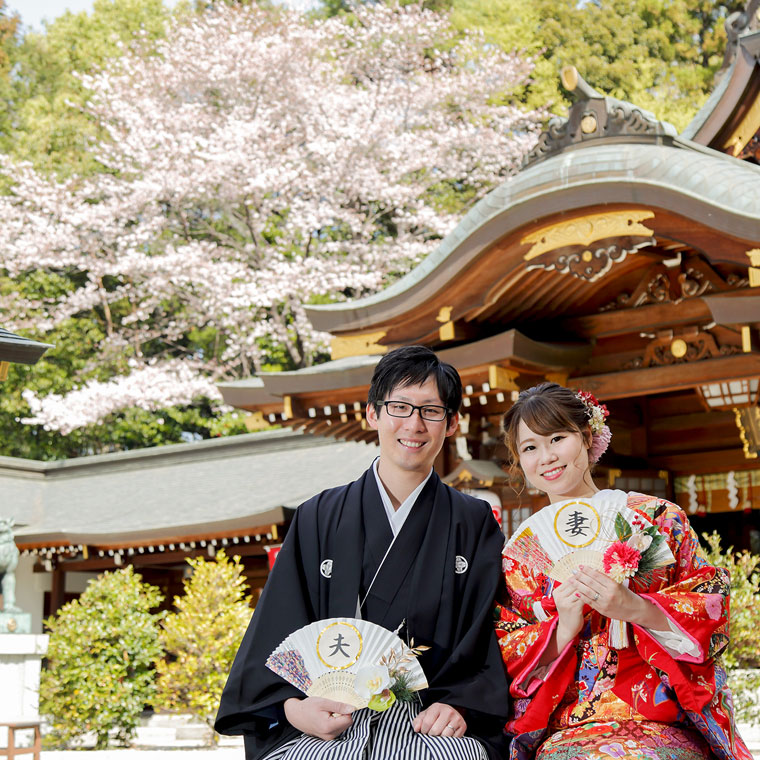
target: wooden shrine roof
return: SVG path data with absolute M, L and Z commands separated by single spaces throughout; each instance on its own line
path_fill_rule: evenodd
M 8 362 L 28 364 L 32 364 L 36 363 L 51 345 L 26 338 L 11 332 L 3 328 L 0 328 L 0 362 Z
M 378 294 L 349 302 L 305 307 L 315 328 L 332 333 L 332 362 L 297 372 L 263 373 L 255 379 L 221 387 L 228 403 L 281 416 L 293 427 L 344 440 L 375 440 L 363 417 L 369 382 L 378 357 L 394 346 L 415 343 L 427 344 L 458 369 L 465 385 L 464 407 L 468 454 L 477 459 L 502 461 L 506 452 L 498 450 L 498 422 L 518 391 L 547 379 L 592 391 L 611 407 L 613 438 L 607 466 L 629 470 L 667 470 L 676 476 L 757 468 L 760 428 L 754 413 L 760 389 L 760 167 L 751 157 L 740 160 L 718 149 L 701 126 L 688 140 L 643 110 L 592 90 L 571 68 L 563 71 L 563 83 L 577 98 L 566 119 L 553 118 L 524 167 L 481 200 L 420 265 Z M 756 26 L 733 20 L 737 29 L 736 54 L 728 81 L 739 76 L 741 55 L 754 51 Z M 730 87 L 716 98 L 726 115 Z M 747 9 L 756 15 L 760 0 L 750 0 Z M 734 112 L 748 95 L 734 98 Z
M 733 13 L 726 23 L 728 41 L 723 65 L 716 78 L 716 84 L 709 98 L 683 133 L 683 137 L 743 159 L 760 163 L 760 0 L 749 0 L 743 12 Z
M 253 411 L 263 409 L 259 404 L 262 388 L 273 397 L 280 396 L 280 406 L 276 413 L 270 413 L 270 421 L 304 429 L 308 433 L 358 441 L 376 441 L 376 432 L 365 425 L 364 416 L 368 387 L 376 364 L 381 357 L 377 354 L 333 360 L 301 371 L 262 373 L 259 382 L 250 382 L 250 395 L 246 395 L 246 388 L 243 381 L 236 383 L 234 389 L 235 406 Z M 505 395 L 496 388 L 502 376 L 493 377 L 502 365 L 512 368 L 505 375 L 524 373 L 532 377 L 540 377 L 547 372 L 555 372 L 566 376 L 576 367 L 587 363 L 593 351 L 592 343 L 583 341 L 558 343 L 536 341 L 516 330 L 509 330 L 489 337 L 438 351 L 440 358 L 458 368 L 465 386 L 465 405 L 470 405 L 470 395 L 479 403 L 485 397 L 483 388 L 490 382 L 494 389 L 492 394 Z M 227 385 L 219 385 L 227 403 L 233 403 Z
M 464 460 L 452 471 L 442 478 L 443 482 L 449 485 L 474 489 L 489 489 L 495 484 L 503 484 L 508 483 L 509 477 L 504 469 L 492 460 L 471 460 Z
M 746 272 L 750 262 L 746 252 L 760 247 L 760 168 L 708 149 L 674 140 L 672 145 L 606 143 L 602 139 L 546 159 L 513 176 L 478 203 L 439 247 L 408 275 L 374 296 L 349 302 L 306 307 L 314 327 L 344 337 L 374 336 L 374 342 L 388 345 L 428 341 L 444 321 L 480 321 L 496 303 L 503 313 L 502 323 L 517 316 L 533 320 L 569 312 L 584 313 L 603 290 L 614 291 L 614 286 L 600 288 L 596 281 L 626 275 L 659 261 L 670 260 L 679 253 L 700 255 L 710 263 L 732 265 Z M 581 255 L 586 249 L 594 252 L 596 273 L 589 277 L 568 277 L 559 271 L 558 258 Z M 596 251 L 620 236 L 627 238 L 612 255 Z

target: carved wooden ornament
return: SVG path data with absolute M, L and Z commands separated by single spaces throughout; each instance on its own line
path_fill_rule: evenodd
M 520 243 L 533 245 L 524 256 L 528 269 L 540 268 L 565 273 L 592 282 L 603 276 L 616 263 L 622 262 L 627 256 L 642 248 L 655 245 L 654 232 L 640 222 L 654 216 L 654 212 L 643 210 L 627 210 L 594 214 L 547 226 L 524 237 Z
M 388 350 L 388 346 L 378 344 L 386 335 L 386 331 L 377 331 L 348 337 L 339 336 L 333 337 L 331 343 L 331 356 L 332 360 L 353 356 L 385 354 Z
M 560 247 L 575 245 L 589 246 L 593 242 L 607 238 L 635 236 L 642 237 L 652 237 L 655 231 L 640 223 L 645 219 L 653 218 L 656 214 L 648 210 L 633 209 L 596 214 L 592 214 L 546 226 L 526 236 L 521 240 L 522 244 L 532 244 L 530 251 L 524 255 L 524 261 L 530 261 L 542 254 Z

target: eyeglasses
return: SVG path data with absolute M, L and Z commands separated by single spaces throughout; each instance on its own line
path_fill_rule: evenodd
M 445 407 L 436 405 L 427 405 L 417 406 L 406 402 L 394 401 L 386 401 L 382 402 L 378 402 L 377 406 L 384 406 L 388 414 L 393 417 L 406 418 L 411 417 L 415 410 L 418 410 L 422 419 L 428 421 L 443 421 L 451 411 Z

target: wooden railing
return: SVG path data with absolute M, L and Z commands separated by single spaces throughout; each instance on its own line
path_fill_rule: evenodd
M 12 760 L 22 755 L 32 754 L 33 760 L 40 760 L 41 742 L 40 721 L 28 720 L 18 720 L 20 721 L 6 722 L 0 721 L 0 728 L 7 727 L 7 745 L 4 747 L 0 747 L 0 758 L 6 758 Z M 16 731 L 31 730 L 34 732 L 34 740 L 32 746 L 28 747 L 16 747 Z

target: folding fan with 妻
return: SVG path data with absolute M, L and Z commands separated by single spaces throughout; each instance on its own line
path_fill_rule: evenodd
M 427 681 L 416 656 L 398 635 L 380 626 L 365 620 L 350 618 L 328 618 L 309 624 L 292 633 L 271 653 L 266 663 L 268 668 L 309 696 L 321 696 L 362 708 L 368 706 L 368 700 L 357 693 L 354 687 L 355 676 L 361 669 L 392 662 L 404 673 L 409 691 L 416 691 L 427 687 Z
M 613 491 L 599 494 L 589 499 L 571 499 L 549 505 L 522 522 L 505 547 L 504 554 L 560 582 L 565 581 L 581 565 L 604 572 L 603 559 L 604 552 L 619 539 L 616 529 L 616 520 L 620 514 L 630 526 L 634 520 L 651 525 L 646 518 L 628 507 L 623 493 Z M 649 564 L 659 568 L 675 561 L 666 542 L 661 541 L 654 550 Z

